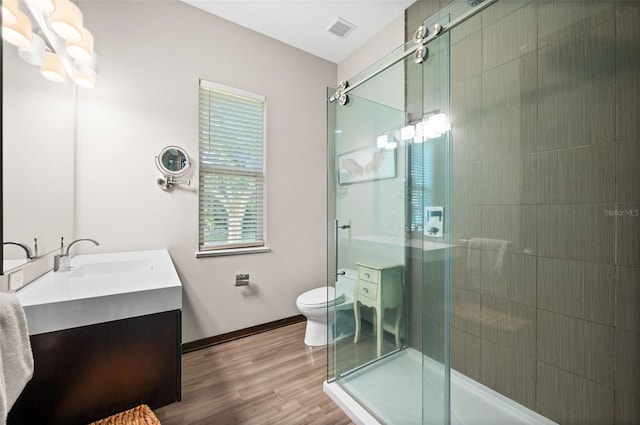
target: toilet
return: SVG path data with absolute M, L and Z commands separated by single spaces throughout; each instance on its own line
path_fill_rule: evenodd
M 296 303 L 298 310 L 307 318 L 307 322 L 304 341 L 307 346 L 323 346 L 337 338 L 353 333 L 354 326 L 353 311 L 353 299 L 356 277 L 356 270 L 342 269 L 338 272 L 345 272 L 344 276 L 339 274 L 335 288 L 324 286 L 310 290 L 298 296 Z M 335 306 L 335 310 L 327 308 Z

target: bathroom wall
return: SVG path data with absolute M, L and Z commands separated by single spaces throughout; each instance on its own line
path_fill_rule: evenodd
M 640 29 L 640 3 L 621 1 L 556 1 L 538 2 L 502 0 L 452 32 L 451 68 L 452 90 L 452 239 L 461 245 L 453 250 L 451 367 L 562 424 L 639 424 L 640 370 L 640 329 L 637 321 L 640 308 L 640 175 Z M 421 5 L 409 9 L 408 20 L 415 19 Z
M 86 25 L 93 32 L 100 57 L 100 76 L 94 90 L 80 92 L 78 98 L 78 188 L 76 236 L 96 238 L 101 244 L 100 248 L 80 247 L 87 252 L 168 248 L 183 283 L 183 341 L 188 342 L 299 314 L 294 301 L 301 292 L 326 284 L 326 87 L 336 84 L 336 65 L 176 1 L 150 2 L 124 1 L 80 1 Z M 198 82 L 201 78 L 261 94 L 267 97 L 267 244 L 272 250 L 268 253 L 195 259 L 198 248 Z M 172 192 L 163 192 L 155 183 L 157 172 L 154 158 L 165 145 L 183 146 L 195 161 L 190 187 L 180 187 Z M 251 273 L 251 286 L 242 288 L 233 287 L 237 272 Z
M 348 80 L 356 75 L 382 58 L 387 54 L 400 46 L 404 43 L 404 12 L 392 21 L 350 55 L 341 62 L 337 64 L 337 81 Z

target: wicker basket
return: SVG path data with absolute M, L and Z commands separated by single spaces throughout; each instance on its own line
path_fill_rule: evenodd
M 134 408 L 114 415 L 89 424 L 90 425 L 161 425 L 159 420 L 147 405 L 143 404 Z

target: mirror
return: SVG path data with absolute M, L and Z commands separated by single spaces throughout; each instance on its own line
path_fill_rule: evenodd
M 156 166 L 161 171 L 162 175 L 158 177 L 157 182 L 160 188 L 166 191 L 173 189 L 177 184 L 190 185 L 190 180 L 180 180 L 175 177 L 183 177 L 189 172 L 191 165 L 191 161 L 189 156 L 185 150 L 177 146 L 167 146 L 161 150 L 160 154 L 156 158 Z
M 3 41 L 2 56 L 3 77 L 2 81 L 3 209 L 3 242 L 13 242 L 26 245 L 34 252 L 34 237 L 38 242 L 38 254 L 42 256 L 58 249 L 61 236 L 68 240 L 73 240 L 74 143 L 75 127 L 74 119 L 76 103 L 72 82 L 54 83 L 42 77 L 38 68 L 23 61 L 19 56 L 15 47 Z M 28 261 L 25 249 L 13 244 L 3 244 L 3 273 L 23 265 Z
M 157 158 L 158 160 L 158 167 L 164 174 L 176 176 L 183 176 L 189 171 L 191 163 L 188 155 L 184 149 L 176 146 L 168 146 L 162 150 Z

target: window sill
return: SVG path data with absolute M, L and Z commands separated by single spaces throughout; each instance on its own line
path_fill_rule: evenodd
M 272 250 L 267 246 L 263 246 L 261 247 L 239 248 L 229 249 L 225 249 L 206 251 L 200 251 L 196 252 L 196 258 L 215 257 L 219 256 L 238 255 L 260 253 L 269 252 Z

